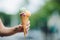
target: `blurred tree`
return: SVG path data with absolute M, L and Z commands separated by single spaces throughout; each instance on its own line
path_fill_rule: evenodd
M 31 19 L 31 28 L 39 28 L 40 29 L 42 27 L 47 27 L 47 19 L 48 19 L 50 15 L 52 15 L 53 12 L 57 10 L 59 13 L 60 15 L 60 0 L 51 0 L 48 2 L 40 9 L 34 14 L 33 13 L 30 19 Z
M 5 26 L 10 26 L 10 15 L 5 14 L 4 12 L 0 12 L 0 17 L 2 20 Z

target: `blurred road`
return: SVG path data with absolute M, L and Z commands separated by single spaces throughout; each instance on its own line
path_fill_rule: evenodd
M 47 36 L 47 38 L 47 39 L 46 38 L 46 36 L 43 34 L 45 33 L 43 33 L 39 30 L 30 30 L 27 35 L 26 38 L 26 40 L 42 40 L 47 40 L 48 39 L 49 40 L 51 40 L 51 39 L 52 38 L 54 38 L 52 40 L 55 40 L 57 39 L 52 36 L 53 37 L 49 36 L 51 35 Z M 24 40 L 24 34 L 22 33 L 18 33 L 16 34 L 11 36 L 5 37 L 0 37 L 0 40 Z M 51 37 L 51 38 L 49 39 L 49 37 Z

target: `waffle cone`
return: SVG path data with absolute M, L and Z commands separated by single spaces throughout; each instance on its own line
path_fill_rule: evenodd
M 30 12 L 26 10 L 24 13 L 26 15 L 21 15 L 21 20 L 24 31 L 24 36 L 26 36 L 26 26 L 29 20 L 30 15 L 31 16 Z M 23 14 L 22 12 L 21 14 Z

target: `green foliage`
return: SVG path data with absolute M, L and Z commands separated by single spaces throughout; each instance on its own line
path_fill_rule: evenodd
M 4 25 L 6 26 L 10 25 L 10 15 L 8 15 L 2 12 L 0 12 L 0 17 L 2 20 Z
M 50 15 L 56 10 L 60 12 L 60 5 L 57 3 L 59 2 L 57 2 L 53 0 L 48 2 L 45 4 L 45 5 L 34 14 L 33 13 L 30 19 L 31 21 L 31 28 L 39 28 L 40 29 L 42 27 L 47 27 L 47 21 Z M 59 14 L 60 14 L 60 13 L 59 12 Z

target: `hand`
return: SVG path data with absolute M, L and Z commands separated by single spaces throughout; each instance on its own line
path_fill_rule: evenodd
M 14 31 L 19 32 L 24 32 L 24 30 L 22 26 L 23 25 L 18 25 L 15 29 Z M 26 32 L 28 32 L 30 25 L 30 21 L 28 21 L 28 23 L 26 25 Z
M 9 36 L 14 34 L 18 32 L 24 32 L 24 30 L 22 26 L 23 25 L 20 25 L 12 27 L 9 28 L 4 26 L 0 18 L 0 35 L 1 37 L 5 36 Z M 28 32 L 30 24 L 30 21 L 28 21 L 28 23 L 26 25 L 26 32 Z

